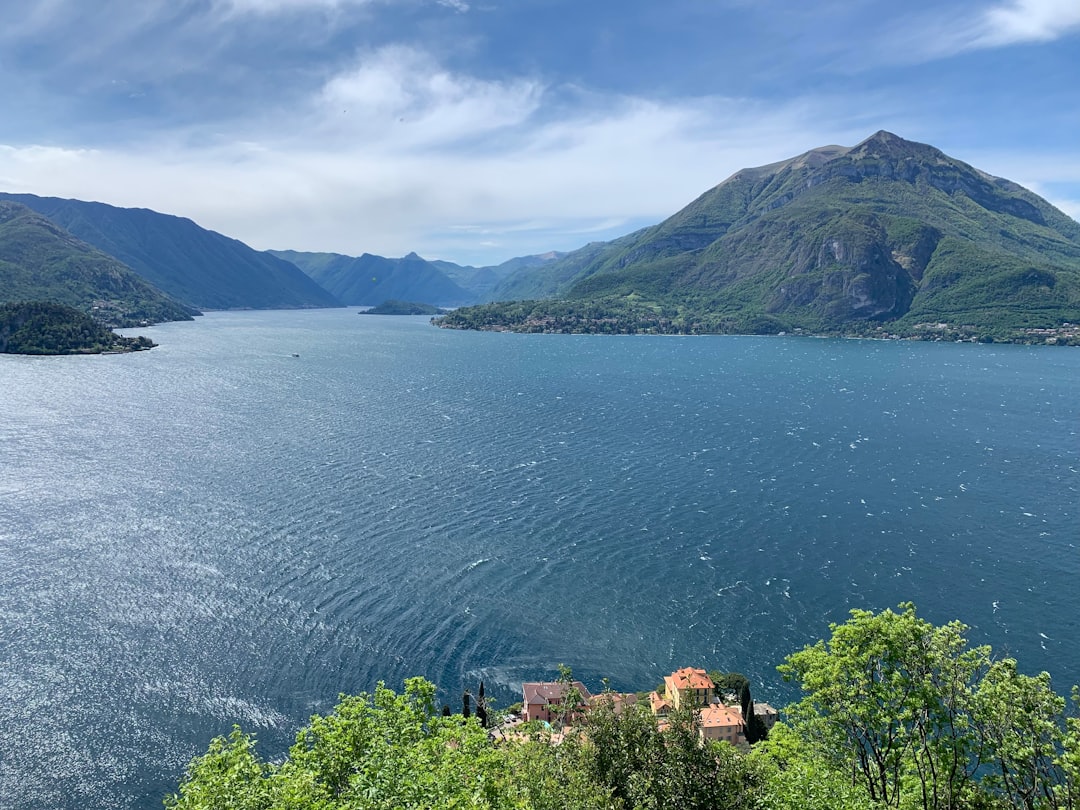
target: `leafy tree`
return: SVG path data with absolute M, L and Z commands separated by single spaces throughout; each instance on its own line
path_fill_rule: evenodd
M 270 807 L 270 793 L 267 778 L 270 768 L 260 761 L 254 751 L 255 740 L 235 726 L 228 737 L 218 737 L 212 741 L 206 754 L 196 758 L 189 765 L 179 791 L 165 800 L 165 806 L 177 810 L 260 810 Z
M 1004 659 L 993 663 L 979 684 L 974 696 L 973 717 L 986 758 L 993 763 L 983 782 L 1013 806 L 1027 808 L 1069 806 L 1069 802 L 1060 788 L 1065 782 L 1065 773 L 1061 770 L 1064 730 L 1061 725 L 1065 700 L 1052 690 L 1047 672 L 1032 677 L 1018 673 L 1015 659 Z
M 972 686 L 989 663 L 989 647 L 969 648 L 963 634 L 966 628 L 956 621 L 937 628 L 917 616 L 913 605 L 904 604 L 900 613 L 853 610 L 847 623 L 831 625 L 832 637 L 789 656 L 779 669 L 786 679 L 798 681 L 806 696 L 788 710 L 795 729 L 835 771 L 851 770 L 871 801 L 898 808 L 906 793 L 917 792 L 923 807 L 952 807 L 971 789 L 973 773 L 978 764 L 976 741 L 967 718 Z
M 562 697 L 560 702 L 551 706 L 551 711 L 557 720 L 560 728 L 564 728 L 569 724 L 584 701 L 583 695 L 576 685 L 571 668 L 561 662 L 558 666 L 559 675 L 556 681 L 562 688 Z
M 750 751 L 747 758 L 762 784 L 757 796 L 760 810 L 866 810 L 871 810 L 876 806 L 861 787 L 852 782 L 850 770 L 841 770 L 819 757 L 793 729 L 781 723 L 774 726 L 767 740 Z
M 1072 807 L 1080 805 L 1080 717 L 1071 716 L 1066 719 L 1066 729 L 1062 739 L 1062 751 L 1057 761 L 1065 780 L 1063 785 L 1059 786 L 1059 792 L 1063 806 Z M 1080 709 L 1080 690 L 1075 685 L 1072 690 L 1072 703 L 1075 709 Z

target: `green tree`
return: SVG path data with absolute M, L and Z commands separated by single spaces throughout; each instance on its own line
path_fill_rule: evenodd
M 779 669 L 786 679 L 798 681 L 806 696 L 787 710 L 795 730 L 836 771 L 850 770 L 871 801 L 898 808 L 906 794 L 916 793 L 923 808 L 953 807 L 972 789 L 976 741 L 967 719 L 972 686 L 989 662 L 989 647 L 969 648 L 963 634 L 966 628 L 957 621 L 938 628 L 918 617 L 912 604 L 903 604 L 899 613 L 853 610 L 847 623 L 830 625 L 832 637 L 789 656 Z
M 559 675 L 556 681 L 562 687 L 561 692 L 562 696 L 560 702 L 551 705 L 551 711 L 557 721 L 560 728 L 565 729 L 571 722 L 584 701 L 584 697 L 575 682 L 571 668 L 565 664 L 560 663 L 558 667 Z
M 774 726 L 766 741 L 754 747 L 746 757 L 761 782 L 756 809 L 761 810 L 871 810 L 876 806 L 860 786 L 854 784 L 849 770 L 840 770 L 817 755 L 796 732 L 781 722 Z
M 211 742 L 207 753 L 194 759 L 189 765 L 178 792 L 165 799 L 165 806 L 177 810 L 261 810 L 270 807 L 270 795 L 267 777 L 270 770 L 257 756 L 254 751 L 255 741 L 252 736 L 242 733 L 239 727 L 234 727 L 228 737 L 218 737 Z
M 1066 729 L 1062 739 L 1062 751 L 1057 761 L 1065 780 L 1059 788 L 1063 806 L 1071 807 L 1080 806 L 1080 716 L 1071 716 L 1066 719 Z M 1072 690 L 1072 703 L 1074 711 L 1080 709 L 1080 690 L 1075 685 Z
M 973 720 L 984 748 L 983 755 L 993 765 L 982 781 L 1012 806 L 1026 808 L 1071 806 L 1070 798 L 1064 789 L 1067 774 L 1062 770 L 1065 732 L 1062 726 L 1065 700 L 1052 690 L 1049 675 L 1046 671 L 1030 677 L 1019 673 L 1015 659 L 1004 659 L 993 663 L 979 684 L 974 697 Z

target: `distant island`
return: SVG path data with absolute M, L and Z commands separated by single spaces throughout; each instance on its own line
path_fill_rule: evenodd
M 123 337 L 104 326 L 88 315 L 72 307 L 52 302 L 33 301 L 0 305 L 0 353 L 36 355 L 90 354 L 131 352 L 149 349 L 157 345 L 145 337 Z
M 378 305 L 358 314 L 389 315 L 426 315 L 433 316 L 446 314 L 448 310 L 429 304 L 389 299 Z

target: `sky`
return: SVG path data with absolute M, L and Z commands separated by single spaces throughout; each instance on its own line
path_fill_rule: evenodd
M 182 216 L 258 248 L 421 256 L 478 265 L 610 239 L 662 220 L 741 168 L 772 163 L 826 144 L 853 145 L 881 129 L 937 147 L 960 160 L 1028 187 L 1080 219 L 1080 0 L 618 0 L 31 0 L 0 0 L 0 190 L 136 206 Z

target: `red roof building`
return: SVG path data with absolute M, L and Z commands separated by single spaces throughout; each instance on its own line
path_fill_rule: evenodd
M 705 706 L 710 702 L 715 690 L 715 686 L 704 669 L 685 667 L 665 677 L 665 696 L 675 710 L 681 707 L 683 699 L 689 699 L 693 706 Z

